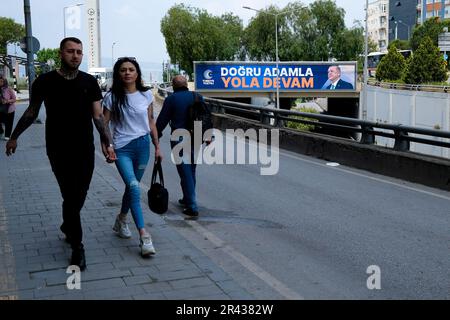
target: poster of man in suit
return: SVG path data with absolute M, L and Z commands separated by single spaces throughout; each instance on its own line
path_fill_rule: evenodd
M 328 79 L 322 88 L 322 89 L 333 90 L 353 90 L 354 88 L 353 84 L 349 82 L 351 80 L 349 79 L 345 79 L 344 81 L 343 71 L 340 65 L 333 65 L 328 68 Z

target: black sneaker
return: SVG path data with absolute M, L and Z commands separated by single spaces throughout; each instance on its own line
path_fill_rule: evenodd
M 75 248 L 72 249 L 71 265 L 75 265 L 79 267 L 81 271 L 84 271 L 86 268 L 86 261 L 84 248 L 82 244 L 79 247 Z
M 191 217 L 196 217 L 200 214 L 199 213 L 198 211 L 194 211 L 194 210 L 190 208 L 187 208 L 183 210 L 183 214 L 184 214 Z

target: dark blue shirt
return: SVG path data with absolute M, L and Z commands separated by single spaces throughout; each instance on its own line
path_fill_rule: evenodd
M 180 89 L 176 89 L 174 93 L 165 99 L 162 109 L 159 115 L 157 120 L 156 125 L 158 132 L 159 137 L 161 137 L 163 131 L 169 123 L 172 132 L 177 129 L 186 129 L 187 119 L 189 107 L 194 103 L 194 97 L 193 93 L 187 88 L 182 88 Z M 200 99 L 203 100 L 203 98 L 200 94 Z

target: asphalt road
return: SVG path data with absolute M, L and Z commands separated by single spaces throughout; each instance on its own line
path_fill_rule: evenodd
M 169 158 L 169 130 L 165 131 L 162 144 L 165 155 L 164 168 L 166 184 L 170 192 L 172 212 L 166 215 L 166 219 L 185 236 L 260 298 L 265 299 L 437 299 L 450 299 L 450 193 L 341 166 L 330 166 L 324 161 L 283 151 L 279 155 L 279 173 L 273 176 L 260 176 L 260 165 L 199 165 L 197 188 L 201 214 L 197 221 L 186 220 L 181 214 L 176 202 L 181 195 L 177 173 Z M 368 290 L 367 281 L 372 276 L 370 283 L 380 285 L 381 289 Z M 143 183 L 150 180 L 149 169 Z

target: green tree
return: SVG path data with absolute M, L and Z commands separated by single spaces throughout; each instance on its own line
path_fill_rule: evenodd
M 256 15 L 256 17 L 251 19 L 247 27 L 244 31 L 243 38 L 243 42 L 247 56 L 252 60 L 261 61 L 275 61 L 276 59 L 275 15 L 281 12 L 279 8 L 275 6 L 270 6 L 263 10 Z M 286 27 L 285 22 L 285 18 L 280 16 L 278 19 L 279 48 L 283 48 L 283 40 L 286 36 L 285 33 Z M 283 56 L 283 53 L 279 52 L 279 57 Z
M 447 71 L 446 66 L 438 47 L 433 42 L 431 38 L 426 36 L 423 39 L 418 49 L 414 52 L 413 56 L 409 59 L 405 76 L 405 82 L 412 84 L 419 84 L 435 82 L 442 82 L 447 80 Z
M 244 31 L 244 39 L 243 43 L 248 57 L 252 60 L 275 61 L 275 19 L 274 14 L 286 13 L 278 16 L 279 55 L 280 61 L 327 61 L 333 58 L 341 60 L 356 60 L 359 55 L 363 53 L 363 46 L 364 42 L 362 26 L 358 25 L 351 29 L 347 29 L 344 22 L 345 10 L 337 7 L 334 1 L 328 0 L 318 0 L 307 7 L 299 1 L 291 2 L 284 8 L 271 6 L 256 15 Z
M 363 38 L 364 28 L 360 26 L 356 26 L 351 29 L 346 29 L 339 33 L 337 35 L 335 38 L 336 40 L 333 47 L 333 57 L 340 61 L 355 61 L 359 59 L 361 54 L 364 52 L 364 43 Z M 377 46 L 372 43 L 372 47 Z
M 412 37 L 411 38 L 411 46 L 413 51 L 417 50 L 421 43 L 424 37 L 430 37 L 434 45 L 437 46 L 438 44 L 438 35 L 443 32 L 443 27 L 450 27 L 450 20 L 446 19 L 442 21 L 437 17 L 431 18 L 426 20 L 423 24 L 415 28 L 414 28 Z
M 8 43 L 16 43 L 20 41 L 25 35 L 25 29 L 23 25 L 17 23 L 12 19 L 4 17 L 0 17 L 0 55 L 7 55 L 7 47 Z M 11 71 L 13 67 L 7 61 L 4 57 L 0 62 L 0 63 L 8 66 Z
M 389 50 L 391 46 L 395 46 L 398 50 L 407 50 L 411 49 L 411 46 L 410 41 L 406 40 L 402 40 L 398 39 L 397 40 L 393 40 L 388 46 L 388 50 Z
M 36 72 L 38 75 L 44 72 L 49 71 L 52 69 L 50 68 L 56 69 L 61 67 L 61 64 L 59 52 L 59 48 L 52 49 L 48 48 L 43 48 L 45 49 L 40 50 L 36 53 L 37 57 L 36 61 L 40 63 L 42 67 L 37 68 Z M 55 64 L 52 68 L 47 64 L 49 60 L 53 60 Z
M 232 60 L 236 58 L 240 51 L 241 45 L 241 36 L 243 28 L 242 22 L 240 18 L 230 13 L 223 14 L 221 17 L 213 16 L 202 10 L 179 4 L 172 7 L 163 18 L 161 22 L 161 31 L 165 39 L 166 47 L 172 62 L 178 64 L 190 75 L 193 71 L 193 62 L 197 60 L 199 61 L 214 60 Z
M 377 80 L 385 80 L 389 81 L 389 80 L 393 81 L 402 79 L 406 65 L 405 59 L 401 53 L 399 53 L 395 45 L 391 45 L 388 52 L 381 60 L 377 68 L 376 75 Z

